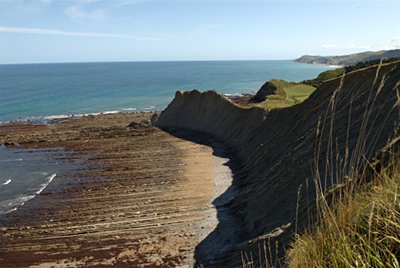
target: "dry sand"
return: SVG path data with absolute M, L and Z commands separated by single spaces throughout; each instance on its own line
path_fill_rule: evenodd
M 216 212 L 211 202 L 230 185 L 231 177 L 229 168 L 223 165 L 228 160 L 214 156 L 211 148 L 178 138 L 142 122 L 148 122 L 151 113 L 89 116 L 78 119 L 69 119 L 51 125 L 19 124 L 0 126 L 0 144 L 16 145 L 28 148 L 47 148 L 62 147 L 75 153 L 59 157 L 84 160 L 84 168 L 72 174 L 58 174 L 50 187 L 14 212 L 0 217 L 0 267 L 148 267 L 189 267 L 194 265 L 193 255 L 195 247 L 217 226 Z M 129 127 L 131 122 L 138 122 Z

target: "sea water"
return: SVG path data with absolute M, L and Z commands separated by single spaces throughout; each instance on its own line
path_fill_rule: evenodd
M 80 166 L 79 161 L 75 163 L 65 157 L 69 153 L 60 148 L 34 149 L 8 148 L 4 146 L 0 146 L 0 216 L 14 211 L 31 199 L 45 191 L 48 185 L 61 173 L 65 176 L 66 173 L 76 169 Z
M 203 61 L 191 62 L 133 62 L 111 63 L 80 63 L 0 65 L 0 122 L 6 122 L 15 120 L 48 119 L 73 115 L 106 112 L 110 113 L 155 110 L 162 110 L 173 98 L 176 90 L 189 90 L 194 89 L 205 90 L 214 89 L 225 94 L 232 94 L 256 92 L 265 81 L 274 78 L 297 81 L 313 78 L 329 67 L 321 65 L 313 65 L 297 63 L 290 61 Z
M 255 93 L 265 81 L 274 78 L 297 81 L 313 78 L 330 67 L 319 65 L 310 65 L 286 61 L 199 61 L 197 62 L 137 62 L 115 63 L 80 63 L 0 65 L 0 124 L 15 121 L 37 120 L 44 121 L 56 118 L 87 114 L 163 110 L 173 98 L 176 90 L 185 90 L 196 89 L 203 90 L 214 89 L 224 94 Z M 44 191 L 46 187 L 71 165 L 58 155 L 65 153 L 59 149 L 53 150 L 45 149 L 37 150 L 12 149 L 0 146 L 0 216 L 13 211 Z

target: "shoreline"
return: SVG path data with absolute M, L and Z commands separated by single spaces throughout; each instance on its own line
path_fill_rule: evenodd
M 217 226 L 216 212 L 212 203 L 217 193 L 223 192 L 227 184 L 220 184 L 214 179 L 229 177 L 229 169 L 221 164 L 225 161 L 213 155 L 213 150 L 209 147 L 177 138 L 152 126 L 149 122 L 152 113 L 121 113 L 61 120 L 57 123 L 48 125 L 10 124 L 0 126 L 0 143 L 27 148 L 48 148 L 61 147 L 72 153 L 65 157 L 72 159 L 82 159 L 84 167 L 71 174 L 58 174 L 44 191 L 16 211 L 0 218 L 1 225 L 0 238 L 5 241 L 0 247 L 0 264 L 13 267 L 36 265 L 42 267 L 54 265 L 87 265 L 103 267 L 118 265 L 118 267 L 153 267 L 194 266 L 194 248 Z
M 304 64 L 311 65 L 317 65 L 324 66 L 330 68 L 342 68 L 346 66 L 347 65 L 335 65 L 329 64 L 319 63 L 309 62 L 305 62 L 293 60 L 293 62 Z
M 150 113 L 161 113 L 162 109 L 156 111 L 155 106 L 151 106 L 147 109 L 137 111 L 136 108 L 129 108 L 118 110 L 112 110 L 99 112 L 68 114 L 50 115 L 34 116 L 30 116 L 23 118 L 14 119 L 6 121 L 0 121 L 0 126 L 6 125 L 21 124 L 44 124 L 44 125 L 57 123 L 62 120 L 71 119 L 78 119 L 83 117 L 92 116 L 110 115 L 115 114 L 138 114 L 145 113 L 143 114 Z

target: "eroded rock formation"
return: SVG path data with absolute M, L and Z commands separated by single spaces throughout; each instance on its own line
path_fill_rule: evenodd
M 231 266 L 227 259 L 240 263 L 240 251 L 245 251 L 252 247 L 257 248 L 257 242 L 269 238 L 273 246 L 277 240 L 281 246 L 278 257 L 282 256 L 283 249 L 287 246 L 295 229 L 302 230 L 312 218 L 316 195 L 314 179 L 319 177 L 325 190 L 333 186 L 353 169 L 362 170 L 365 166 L 366 160 L 371 162 L 389 143 L 397 141 L 400 118 L 399 109 L 400 61 L 391 64 L 376 66 L 350 73 L 340 78 L 324 82 L 305 102 L 288 108 L 275 110 L 268 112 L 260 108 L 245 108 L 238 106 L 214 91 L 200 92 L 195 90 L 187 92 L 178 91 L 173 101 L 159 116 L 156 125 L 165 130 L 183 129 L 206 133 L 220 140 L 233 149 L 241 164 L 241 169 L 234 182 L 239 191 L 238 195 L 227 205 L 232 212 L 241 218 L 241 227 L 236 234 L 239 242 L 208 253 L 206 257 L 197 260 L 207 267 L 224 265 Z

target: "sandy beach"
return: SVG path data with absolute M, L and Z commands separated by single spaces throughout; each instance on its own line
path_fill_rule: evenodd
M 230 185 L 230 169 L 223 164 L 228 160 L 213 155 L 213 150 L 209 147 L 175 137 L 150 125 L 151 113 L 88 116 L 75 119 L 65 119 L 49 125 L 33 124 L 12 124 L 0 126 L 0 144 L 28 148 L 64 148 L 68 153 L 59 157 L 82 161 L 82 167 L 71 174 L 57 174 L 49 187 L 16 211 L 0 217 L 0 267 L 6 267 L 143 267 L 189 267 L 194 265 L 194 249 L 217 225 L 216 212 L 211 202 Z

